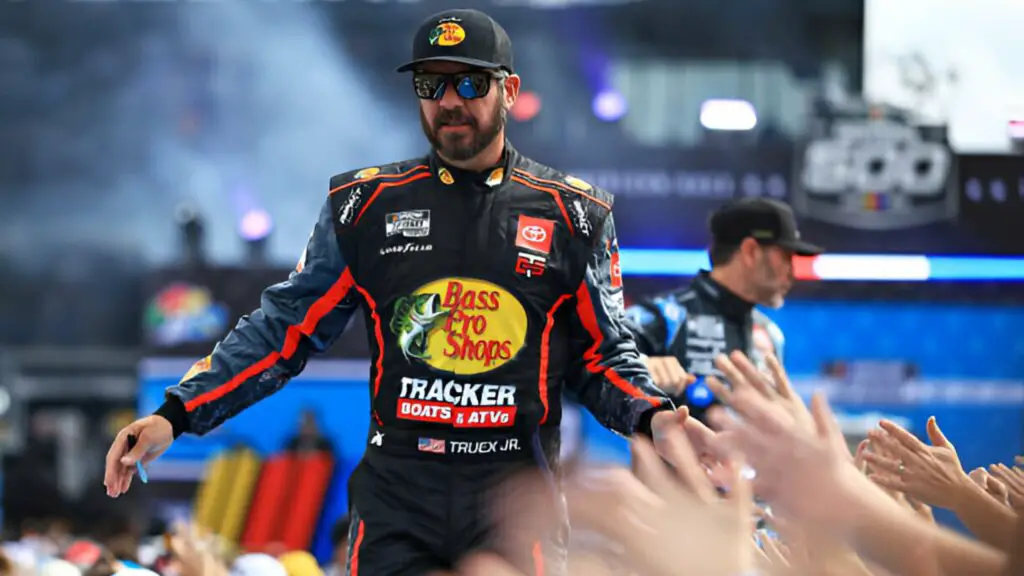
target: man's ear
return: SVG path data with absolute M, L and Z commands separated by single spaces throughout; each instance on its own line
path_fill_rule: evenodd
M 511 109 L 517 99 L 521 85 L 521 78 L 517 75 L 513 74 L 504 80 L 505 88 L 505 98 L 504 105 L 506 109 Z
M 751 265 L 756 262 L 761 247 L 757 241 L 753 238 L 747 236 L 741 243 L 738 250 L 740 258 L 742 259 L 744 263 Z

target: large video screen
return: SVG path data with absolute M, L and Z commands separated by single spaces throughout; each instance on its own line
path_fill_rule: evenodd
M 799 144 L 752 148 L 671 150 L 618 146 L 607 151 L 597 145 L 575 150 L 526 150 L 538 158 L 551 158 L 552 164 L 616 195 L 615 216 L 620 245 L 626 248 L 700 249 L 708 245 L 707 217 L 714 209 L 729 200 L 752 195 L 775 198 L 792 203 L 805 237 L 836 253 L 1004 255 L 1024 254 L 1024 237 L 1018 230 L 1024 219 L 1024 156 L 954 153 L 942 139 L 927 139 L 919 130 L 899 121 L 862 120 L 832 120 L 820 135 Z

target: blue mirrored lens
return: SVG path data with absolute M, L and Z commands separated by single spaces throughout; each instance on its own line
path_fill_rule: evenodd
M 479 97 L 479 94 L 477 90 L 474 86 L 471 78 L 469 76 L 461 78 L 456 87 L 457 94 L 464 99 L 473 99 Z

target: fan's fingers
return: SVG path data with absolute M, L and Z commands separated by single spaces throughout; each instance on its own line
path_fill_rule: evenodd
M 906 448 L 914 451 L 918 451 L 925 446 L 917 437 L 894 422 L 887 420 L 880 421 L 880 427 L 891 436 L 901 443 Z
M 778 397 L 775 392 L 773 383 L 752 363 L 746 355 L 739 351 L 734 351 L 729 355 L 733 363 L 742 374 L 744 378 L 749 384 L 766 398 L 772 399 Z

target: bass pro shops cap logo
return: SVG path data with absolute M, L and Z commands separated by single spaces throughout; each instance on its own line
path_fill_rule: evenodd
M 214 301 L 209 289 L 184 283 L 174 283 L 164 289 L 151 299 L 146 309 L 145 320 L 147 338 L 151 344 L 168 347 L 191 343 L 205 343 L 216 340 L 225 334 L 228 324 L 228 311 L 225 305 Z
M 446 19 L 441 21 L 431 32 L 429 36 L 429 41 L 431 45 L 444 46 L 455 46 L 461 43 L 465 40 L 466 36 L 465 30 L 457 23 L 458 19 Z
M 463 375 L 482 374 L 496 369 L 513 359 L 524 344 L 527 328 L 527 318 L 524 308 L 516 298 L 500 287 L 485 281 L 466 278 L 446 278 L 426 284 L 408 296 L 400 298 L 395 302 L 390 328 L 404 356 L 409 360 L 416 359 L 438 370 Z
M 792 202 L 794 209 L 805 216 L 835 225 L 865 230 L 884 230 L 908 228 L 953 219 L 957 216 L 957 196 L 951 176 L 955 157 L 944 142 L 926 140 L 917 129 L 893 119 L 864 119 L 834 121 L 830 136 L 810 142 L 798 157 Z

